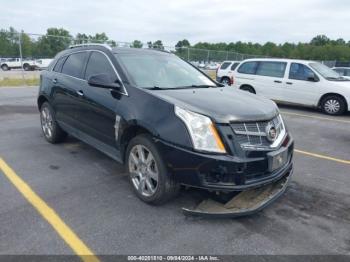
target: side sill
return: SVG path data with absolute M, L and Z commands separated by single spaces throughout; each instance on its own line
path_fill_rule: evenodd
M 60 127 L 66 132 L 81 141 L 95 148 L 108 156 L 122 164 L 123 162 L 121 158 L 120 151 L 115 148 L 102 142 L 91 136 L 75 128 L 60 121 L 57 121 Z

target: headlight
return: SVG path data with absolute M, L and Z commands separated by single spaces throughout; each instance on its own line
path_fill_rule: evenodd
M 221 153 L 225 153 L 226 151 L 224 146 L 220 138 L 214 125 L 211 120 L 207 117 L 190 111 L 185 110 L 179 107 L 175 106 L 175 113 L 185 124 L 190 134 L 193 144 L 194 148 L 197 150 L 207 151 Z

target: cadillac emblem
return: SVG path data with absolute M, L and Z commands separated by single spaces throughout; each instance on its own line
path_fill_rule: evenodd
M 266 127 L 266 136 L 268 141 L 273 142 L 275 141 L 278 135 L 277 132 L 276 128 L 272 124 L 268 124 Z

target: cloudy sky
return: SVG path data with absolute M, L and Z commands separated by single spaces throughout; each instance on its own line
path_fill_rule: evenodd
M 186 38 L 193 44 L 200 41 L 217 42 L 248 41 L 264 43 L 268 41 L 273 41 L 279 43 L 287 41 L 293 42 L 308 41 L 317 34 L 325 34 L 331 38 L 343 38 L 350 41 L 350 0 L 344 0 L 220 0 L 109 0 L 87 0 L 83 1 L 65 0 L 52 1 L 48 0 L 1 0 L 0 28 L 7 28 L 11 26 L 29 33 L 45 33 L 47 27 L 62 27 L 70 31 L 73 35 L 79 32 L 89 34 L 104 32 L 114 40 L 127 42 L 138 39 L 144 42 L 160 39 L 167 45 L 173 45 L 179 40 Z

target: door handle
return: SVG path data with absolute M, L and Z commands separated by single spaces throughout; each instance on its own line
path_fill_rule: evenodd
M 275 83 L 282 83 L 282 81 L 278 80 L 274 80 Z
M 286 82 L 286 84 L 290 85 L 294 84 L 291 82 Z
M 59 83 L 58 82 L 57 78 L 55 78 L 51 81 L 55 84 Z
M 82 90 L 80 90 L 76 92 L 78 95 L 82 97 L 83 95 L 84 97 L 84 94 Z

